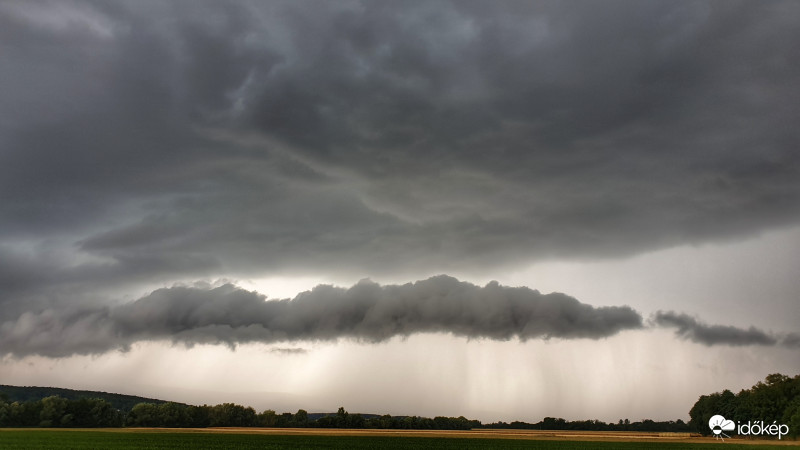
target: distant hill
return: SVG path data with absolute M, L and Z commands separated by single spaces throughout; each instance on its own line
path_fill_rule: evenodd
M 167 402 L 167 401 L 136 396 L 94 391 L 77 390 L 49 387 L 25 386 L 27 387 L 4 385 L 0 385 L 0 399 L 4 398 L 8 402 L 23 402 L 39 400 L 51 396 L 59 396 L 66 399 L 75 400 L 82 398 L 99 398 L 107 401 L 116 408 L 126 412 L 131 410 L 135 404 L 146 402 L 158 404 Z

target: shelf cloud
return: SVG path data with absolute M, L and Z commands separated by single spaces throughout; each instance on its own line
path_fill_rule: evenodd
M 407 336 L 418 333 L 450 333 L 457 336 L 503 340 L 605 338 L 626 330 L 642 328 L 642 316 L 628 306 L 594 307 L 561 293 L 543 294 L 525 287 L 506 287 L 493 282 L 481 287 L 446 276 L 438 276 L 414 283 L 384 286 L 365 280 L 349 288 L 321 285 L 290 300 L 268 300 L 262 295 L 228 284 L 213 288 L 179 287 L 160 289 L 133 302 L 117 306 L 68 310 L 47 310 L 37 314 L 24 313 L 16 320 L 0 324 L 0 348 L 15 355 L 38 354 L 49 356 L 103 352 L 115 349 L 125 349 L 135 342 L 145 340 L 169 340 L 190 345 L 202 343 L 224 343 L 232 346 L 247 342 L 335 341 L 339 339 L 351 339 L 367 343 L 383 342 L 396 336 Z

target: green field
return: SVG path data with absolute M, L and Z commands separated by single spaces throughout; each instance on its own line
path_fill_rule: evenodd
M 521 449 L 636 449 L 646 448 L 673 449 L 690 449 L 697 448 L 713 450 L 726 448 L 764 450 L 786 448 L 781 446 L 761 445 L 675 443 L 558 441 L 548 440 L 522 440 L 466 438 L 406 437 L 363 436 L 273 435 L 221 433 L 168 432 L 146 432 L 63 430 L 0 430 L 0 449 L 198 449 L 273 449 L 296 448 L 323 449 L 393 449 L 416 448 L 451 449 L 494 449 L 498 448 Z

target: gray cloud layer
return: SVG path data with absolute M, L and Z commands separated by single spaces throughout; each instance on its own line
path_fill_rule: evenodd
M 564 294 L 541 294 L 536 290 L 500 286 L 495 282 L 479 287 L 444 275 L 411 284 L 381 286 L 373 282 L 363 281 L 348 289 L 321 285 L 290 300 L 266 300 L 262 295 L 241 289 L 229 284 L 217 288 L 177 287 L 158 290 L 134 302 L 114 307 L 88 308 L 69 310 L 47 310 L 39 314 L 25 313 L 17 319 L 0 324 L 0 350 L 16 355 L 37 354 L 52 356 L 105 352 L 114 349 L 125 349 L 135 341 L 164 339 L 188 344 L 205 343 L 283 342 L 300 340 L 329 341 L 346 338 L 367 342 L 380 342 L 396 336 L 406 336 L 417 333 L 442 332 L 472 338 L 507 339 L 560 338 L 566 339 L 583 338 L 596 339 L 611 336 L 623 330 L 642 328 L 642 317 L 630 307 L 592 307 Z
M 779 337 L 752 326 L 746 329 L 732 326 L 716 325 L 708 325 L 686 314 L 669 311 L 658 311 L 651 320 L 658 326 L 676 328 L 676 335 L 684 339 L 709 346 L 716 345 L 724 345 L 739 346 L 754 345 L 771 346 L 779 344 L 785 347 L 794 348 L 800 347 L 800 341 L 797 334 L 792 333 Z
M 501 3 L 465 2 L 270 3 L 256 6 L 235 2 L 165 5 L 144 2 L 37 4 L 6 2 L 0 9 L 2 68 L 0 183 L 0 241 L 48 239 L 139 274 L 155 264 L 162 270 L 200 272 L 221 266 L 233 270 L 396 271 L 425 265 L 437 271 L 552 257 L 612 256 L 678 244 L 723 239 L 791 223 L 800 218 L 800 162 L 797 151 L 800 61 L 793 54 L 800 32 L 791 18 L 799 13 L 797 2 L 676 2 L 638 1 Z

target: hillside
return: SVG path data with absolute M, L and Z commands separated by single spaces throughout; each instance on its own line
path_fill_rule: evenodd
M 165 400 L 154 399 L 136 396 L 95 391 L 77 390 L 49 387 L 0 385 L 0 398 L 5 398 L 7 402 L 23 402 L 39 400 L 51 396 L 59 396 L 66 399 L 75 400 L 82 398 L 97 398 L 105 400 L 121 411 L 129 411 L 138 403 L 166 403 Z

